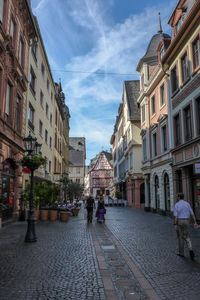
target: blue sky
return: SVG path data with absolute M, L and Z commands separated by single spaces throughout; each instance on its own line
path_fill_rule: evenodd
M 33 13 L 37 16 L 55 82 L 61 80 L 66 97 L 66 103 L 69 108 L 71 117 L 70 122 L 70 136 L 86 138 L 87 164 L 98 152 L 111 149 L 110 141 L 119 105 L 122 101 L 123 81 L 139 79 L 139 74 L 135 71 L 139 59 L 144 55 L 151 37 L 158 32 L 158 14 L 160 10 L 163 31 L 171 35 L 171 31 L 168 21 L 178 1 L 173 0 L 62 0 L 31 0 Z M 111 75 L 107 73 L 128 74 L 133 75 Z M 105 73 L 102 75 L 93 74 L 94 72 Z

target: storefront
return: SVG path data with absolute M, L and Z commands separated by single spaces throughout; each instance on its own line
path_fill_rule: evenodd
M 17 166 L 14 163 L 14 161 L 8 159 L 2 162 L 2 170 L 0 174 L 0 202 L 2 218 L 3 221 L 12 217 L 13 213 L 15 209 L 15 200 L 14 202 L 15 196 L 14 188 L 15 180 L 15 170 Z

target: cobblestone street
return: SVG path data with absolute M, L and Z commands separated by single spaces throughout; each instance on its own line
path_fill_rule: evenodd
M 130 208 L 118 207 L 108 207 L 105 224 L 97 224 L 95 220 L 88 225 L 85 218 L 85 213 L 82 207 L 78 217 L 71 217 L 68 223 L 54 222 L 38 222 L 36 226 L 37 242 L 32 244 L 25 244 L 24 239 L 27 226 L 25 222 L 17 222 L 2 228 L 0 232 L 0 300 L 49 299 L 97 299 L 123 299 L 144 300 L 148 299 L 193 300 L 199 299 L 200 265 L 200 230 L 191 230 L 191 235 L 196 258 L 193 263 L 190 259 L 186 248 L 185 252 L 186 258 L 177 257 L 177 242 L 171 219 L 167 217 Z

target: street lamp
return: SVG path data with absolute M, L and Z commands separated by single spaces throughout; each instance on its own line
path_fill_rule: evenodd
M 33 212 L 34 214 L 33 198 L 34 175 L 34 170 L 35 170 L 39 167 L 37 167 L 33 164 L 32 166 L 31 164 L 27 167 L 29 168 L 31 172 L 30 183 L 30 188 L 29 207 L 28 218 L 27 222 L 28 222 L 27 232 L 25 238 L 25 242 L 36 242 L 37 240 L 35 232 L 35 222 Z M 27 154 L 27 156 L 31 156 L 34 154 L 39 154 L 41 149 L 42 144 L 40 144 L 37 142 L 37 138 L 32 137 L 30 133 L 29 133 L 28 137 L 24 138 L 24 144 Z

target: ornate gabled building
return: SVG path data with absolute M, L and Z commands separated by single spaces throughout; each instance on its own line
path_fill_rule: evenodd
M 23 156 L 24 152 L 23 133 L 24 108 L 26 98 L 27 86 L 29 78 L 28 69 L 28 60 L 29 46 L 35 40 L 37 36 L 29 3 L 27 0 L 13 0 L 7 1 L 1 0 L 0 3 L 0 204 L 3 211 L 3 220 L 16 214 L 19 206 L 19 196 L 22 186 L 22 168 L 16 164 Z
M 193 208 L 197 219 L 200 220 L 200 0 L 180 0 L 175 8 L 169 21 L 173 33 L 171 43 L 167 50 L 162 58 L 162 65 L 167 77 L 168 88 L 170 97 L 170 112 L 169 116 L 171 125 L 172 163 L 173 171 L 173 183 L 174 195 L 178 192 L 183 192 Z
M 94 196 L 92 197 L 96 197 L 100 195 L 110 195 L 110 186 L 112 185 L 113 181 L 113 169 L 111 163 L 110 163 L 112 159 L 112 154 L 106 151 L 102 151 L 94 158 L 96 159 L 91 160 L 91 163 L 89 167 L 89 171 L 90 185 L 89 183 L 90 189 L 90 193 Z
M 168 119 L 168 115 L 169 111 L 168 102 L 167 76 L 162 68 L 161 60 L 171 40 L 169 35 L 162 32 L 162 29 L 159 14 L 159 24 L 158 33 L 153 36 L 149 44 L 145 55 L 140 60 L 137 67 L 137 70 L 140 74 L 140 93 L 138 99 L 138 104 L 140 105 L 141 115 L 142 158 L 142 170 L 145 177 L 145 209 L 148 210 L 150 209 L 164 214 L 169 213 L 173 210 L 174 201 L 173 200 L 173 193 L 171 160 L 170 147 L 171 149 L 170 134 L 170 123 Z

